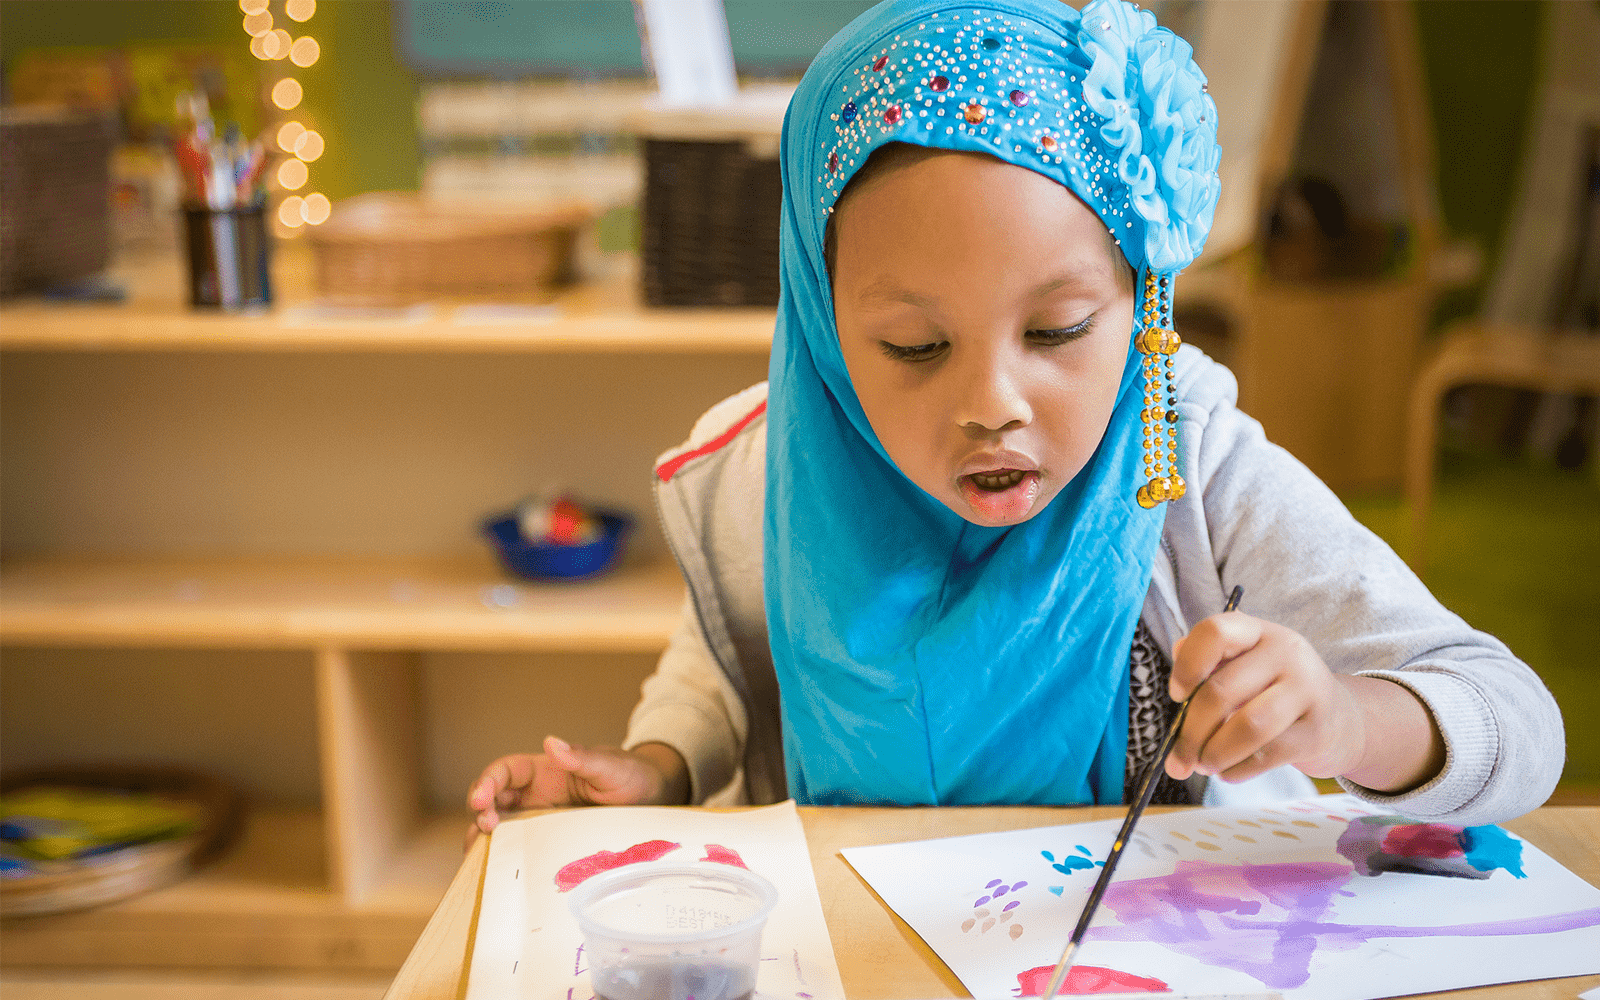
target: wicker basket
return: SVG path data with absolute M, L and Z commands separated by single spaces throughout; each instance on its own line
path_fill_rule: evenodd
M 110 160 L 115 138 L 114 124 L 102 116 L 10 109 L 0 113 L 0 296 L 62 284 L 98 273 L 110 258 Z
M 646 108 L 633 123 L 644 140 L 645 185 L 641 215 L 641 282 L 644 301 L 657 306 L 773 306 L 778 302 L 781 175 L 778 153 L 783 115 L 793 87 L 768 87 L 745 90 L 732 105 L 716 108 Z
M 327 223 L 311 231 L 319 293 L 331 302 L 367 305 L 399 305 L 438 299 L 522 300 L 543 298 L 574 279 L 577 236 L 595 213 L 585 205 L 570 204 L 535 210 L 469 203 L 433 202 L 412 193 L 381 192 L 357 196 L 339 203 Z
M 41 785 L 143 792 L 198 803 L 205 817 L 199 828 L 186 836 L 124 848 L 79 864 L 63 864 L 52 873 L 0 879 L 0 915 L 9 918 L 79 910 L 115 902 L 174 883 L 223 852 L 237 835 L 243 821 L 243 802 L 236 792 L 216 779 L 200 773 L 174 768 L 111 767 L 96 769 L 52 769 L 7 775 L 0 786 L 6 793 Z

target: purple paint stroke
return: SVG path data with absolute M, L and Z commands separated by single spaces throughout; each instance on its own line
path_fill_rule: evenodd
M 1030 884 L 1025 880 L 1014 883 L 1011 887 L 1011 891 L 1014 892 Z
M 976 900 L 973 905 L 974 908 L 979 907 L 991 901 L 991 896 L 985 895 Z
M 996 879 L 992 880 L 986 884 L 985 888 L 991 889 L 997 886 L 1002 884 L 1002 879 Z
M 1010 911 L 1020 905 L 1021 901 L 1019 900 L 1012 900 L 1003 908 L 1002 912 Z
M 1352 950 L 1374 938 L 1508 936 L 1550 933 L 1600 925 L 1600 907 L 1550 916 L 1428 927 L 1341 924 L 1322 921 L 1337 896 L 1351 895 L 1344 887 L 1354 875 L 1346 864 L 1316 862 L 1245 866 L 1185 860 L 1172 875 L 1113 884 L 1104 896 L 1104 905 L 1116 915 L 1120 925 L 1091 929 L 1089 938 L 1108 941 L 1150 941 L 1192 958 L 1249 975 L 1271 989 L 1291 989 L 1305 984 L 1314 954 Z
M 1005 894 L 1009 891 L 1009 887 L 1000 884 L 993 892 L 993 898 L 997 899 Z

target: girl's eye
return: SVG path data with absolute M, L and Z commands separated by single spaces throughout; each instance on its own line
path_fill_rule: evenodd
M 1027 332 L 1027 337 L 1037 343 L 1047 346 L 1055 346 L 1083 338 L 1092 330 L 1095 315 L 1091 314 L 1076 325 L 1063 328 L 1031 330 Z
M 941 355 L 948 345 L 945 341 L 911 346 L 902 346 L 887 342 L 881 342 L 880 346 L 883 353 L 892 360 L 914 362 L 923 362 L 931 360 Z

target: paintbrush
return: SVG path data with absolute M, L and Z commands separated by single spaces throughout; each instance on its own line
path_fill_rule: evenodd
M 1137 822 L 1149 804 L 1166 759 L 1173 747 L 1193 698 L 1203 684 L 1203 679 L 1182 703 L 1161 743 L 1156 756 L 1146 770 L 1102 870 L 1093 887 L 1076 926 L 1040 1000 L 1054 1000 L 1071 968 L 1077 951 L 1095 914 Z M 1225 613 L 1236 609 L 1242 597 L 1242 586 L 1235 585 L 1223 609 Z

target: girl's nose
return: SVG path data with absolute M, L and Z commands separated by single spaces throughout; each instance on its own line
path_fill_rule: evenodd
M 956 372 L 955 388 L 959 395 L 958 422 L 962 427 L 977 431 L 996 432 L 1025 426 L 1031 422 L 1032 414 L 1020 373 L 1013 371 L 1004 358 L 984 357 L 975 361 L 969 370 Z

